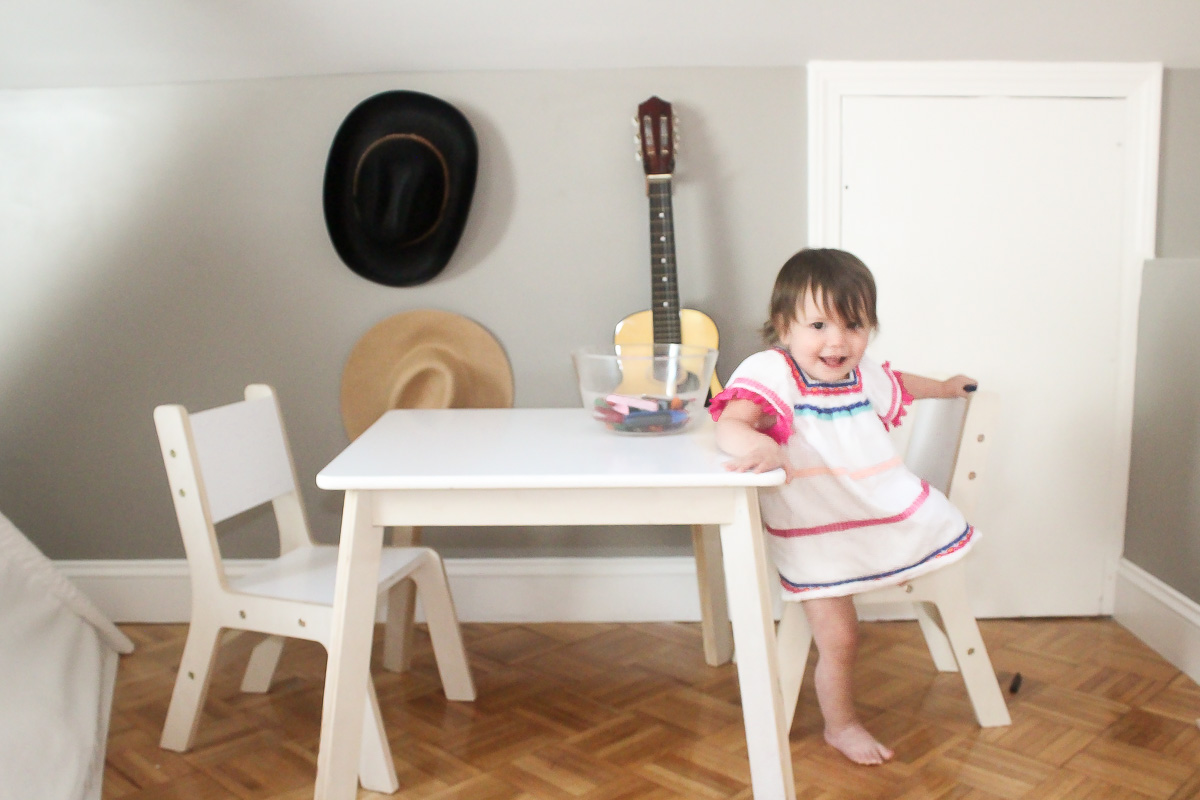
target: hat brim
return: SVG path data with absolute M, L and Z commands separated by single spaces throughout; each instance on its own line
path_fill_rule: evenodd
M 512 369 L 503 348 L 492 334 L 476 322 L 464 316 L 439 310 L 417 310 L 397 314 L 385 319 L 368 330 L 353 347 L 344 366 L 340 394 L 340 406 L 346 434 L 353 440 L 388 410 L 407 407 L 501 408 L 512 406 L 514 394 Z M 412 370 L 405 366 L 417 350 L 423 358 L 441 358 L 439 367 L 455 373 L 454 390 L 435 405 L 406 405 L 405 399 L 414 397 L 398 382 L 412 379 Z M 429 397 L 442 397 L 434 391 Z
M 355 107 L 341 124 L 333 140 L 326 165 L 323 196 L 325 220 L 332 244 L 342 261 L 360 276 L 381 284 L 398 287 L 418 285 L 435 277 L 447 264 L 463 233 L 474 191 L 478 166 L 478 144 L 471 124 L 459 110 L 439 98 L 413 91 L 388 91 L 368 98 Z M 429 142 L 444 158 L 449 175 L 444 213 L 430 234 L 411 244 L 381 242 L 366 233 L 356 211 L 354 192 L 355 173 L 360 159 L 379 139 L 398 133 L 412 134 Z

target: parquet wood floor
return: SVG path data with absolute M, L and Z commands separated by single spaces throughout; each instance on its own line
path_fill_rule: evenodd
M 707 800 L 751 797 L 735 667 L 705 666 L 697 624 L 468 624 L 463 627 L 480 696 L 474 704 L 445 702 L 423 630 L 413 671 L 400 675 L 374 670 L 401 785 L 400 800 Z M 853 766 L 825 745 L 809 677 L 790 737 L 798 800 L 1200 800 L 1200 688 L 1110 619 L 982 621 L 981 628 L 1004 688 L 1021 673 L 1018 693 L 1006 693 L 1014 723 L 1008 728 L 979 730 L 959 678 L 934 671 L 915 622 L 864 623 L 857 680 L 860 711 L 871 729 L 898 754 L 882 768 Z M 271 694 L 240 694 L 241 671 L 254 638 L 242 636 L 223 647 L 195 749 L 183 755 L 158 749 L 157 743 L 187 626 L 122 625 L 139 648 L 119 664 L 103 796 L 108 800 L 298 800 L 312 797 L 325 655 L 317 644 L 289 642 Z M 359 798 L 388 797 L 360 790 Z

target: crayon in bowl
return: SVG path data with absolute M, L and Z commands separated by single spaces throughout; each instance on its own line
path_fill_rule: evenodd
M 678 396 L 667 398 L 613 394 L 598 398 L 594 399 L 593 416 L 607 425 L 611 430 L 627 433 L 669 433 L 683 428 L 691 417 L 687 408 L 691 401 Z

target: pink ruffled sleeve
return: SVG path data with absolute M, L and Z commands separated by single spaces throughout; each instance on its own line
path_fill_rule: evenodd
M 731 375 L 729 385 L 714 398 L 707 411 L 718 421 L 727 404 L 736 399 L 745 399 L 761 408 L 763 414 L 775 418 L 771 426 L 762 430 L 781 445 L 792 437 L 792 406 L 784 398 L 788 378 L 787 363 L 783 356 L 773 351 L 764 351 L 748 357 Z
M 770 427 L 761 430 L 779 444 L 784 444 L 790 439 L 792 432 L 792 415 L 789 408 L 776 393 L 764 385 L 752 380 L 735 376 L 728 387 L 712 398 L 709 408 L 709 412 L 714 420 L 718 420 L 728 403 L 733 400 L 749 400 L 759 406 L 765 415 L 775 419 Z
M 895 419 L 893 425 L 898 426 L 901 422 L 901 418 L 906 415 L 908 407 L 911 405 L 915 398 L 907 389 L 904 385 L 903 378 L 903 373 L 896 371 L 892 371 L 889 364 L 885 362 L 884 368 L 892 372 L 899 387 L 900 395 L 900 407 Z
M 902 373 L 892 368 L 889 361 L 879 365 L 871 364 L 865 358 L 861 365 L 865 391 L 870 399 L 886 429 L 899 426 L 914 398 L 904 385 Z

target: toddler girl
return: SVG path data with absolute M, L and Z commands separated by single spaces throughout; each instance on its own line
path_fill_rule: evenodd
M 894 755 L 859 722 L 853 703 L 851 675 L 857 644 L 857 618 L 851 595 L 867 589 L 897 584 L 961 558 L 979 536 L 944 496 L 905 468 L 887 432 L 900 422 L 914 398 L 962 397 L 975 389 L 975 381 L 962 375 L 942 381 L 896 371 L 863 355 L 873 331 L 877 328 L 875 283 L 869 270 L 856 256 L 834 249 L 805 249 L 787 261 L 776 279 L 763 336 L 775 347 L 750 356 L 734 372 L 726 388 L 711 401 L 718 445 L 730 456 L 729 470 L 761 472 L 781 468 L 787 472 L 787 484 L 759 492 L 762 516 L 786 600 L 803 602 L 818 651 L 814 683 L 824 720 L 826 741 L 858 764 L 880 764 Z

